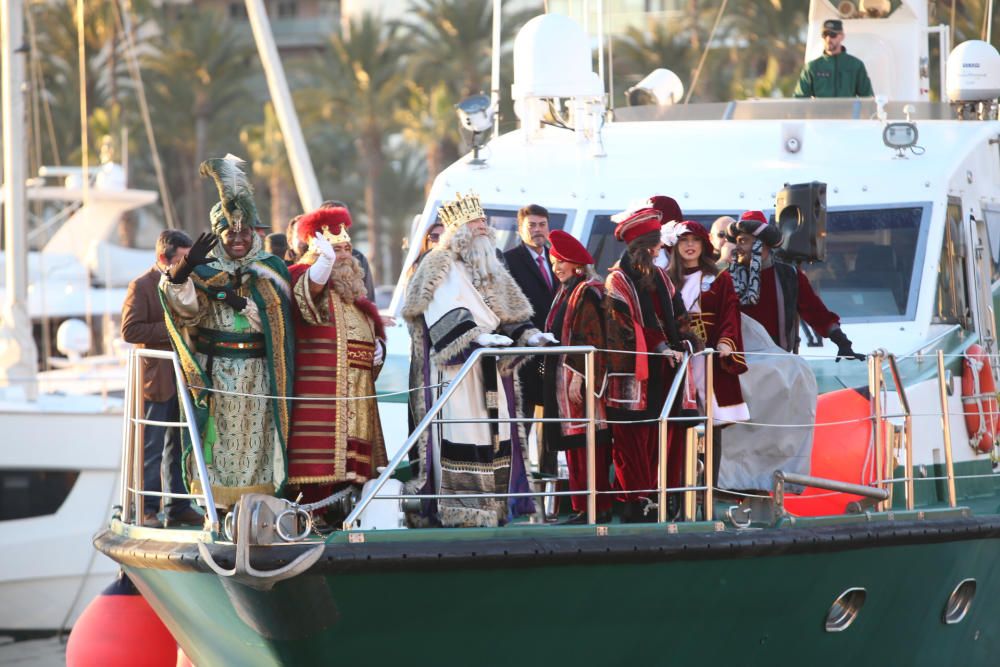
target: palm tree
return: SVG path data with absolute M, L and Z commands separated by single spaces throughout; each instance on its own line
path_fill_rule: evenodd
M 49 146 L 49 157 L 55 164 L 61 159 L 79 163 L 81 154 L 80 137 L 81 131 L 79 101 L 81 88 L 78 55 L 78 35 L 75 14 L 76 0 L 59 0 L 55 2 L 28 3 L 28 11 L 33 12 L 31 25 L 36 33 L 40 52 L 31 54 L 39 59 L 42 89 L 40 93 L 55 112 L 52 116 L 56 146 Z M 84 70 L 88 124 L 95 109 L 107 107 L 116 125 L 118 120 L 119 83 L 125 77 L 113 5 L 109 2 L 89 2 L 84 5 L 84 40 L 87 57 Z M 92 144 L 86 148 L 92 159 L 98 138 L 91 135 Z
M 308 107 L 319 110 L 322 118 L 354 138 L 355 148 L 364 174 L 364 209 L 367 223 L 373 271 L 377 277 L 387 275 L 390 269 L 384 260 L 383 246 L 380 238 L 382 194 L 380 182 L 386 161 L 384 149 L 386 137 L 398 128 L 392 110 L 398 106 L 406 93 L 406 72 L 400 65 L 405 54 L 398 26 L 384 22 L 380 17 L 366 14 L 348 25 L 343 33 L 331 37 L 329 48 L 317 61 L 312 69 L 313 87 L 303 95 Z M 339 156 L 330 154 L 326 159 L 337 160 Z
M 454 156 L 451 149 L 457 149 L 460 138 L 454 107 L 455 102 L 445 82 L 440 81 L 428 90 L 412 82 L 407 85 L 410 93 L 406 105 L 396 110 L 395 118 L 402 128 L 402 136 L 410 143 L 424 150 L 427 176 L 423 188 L 425 196 L 429 193 L 435 176 L 441 172 L 448 161 L 453 161 Z
M 269 103 L 264 105 L 264 123 L 246 126 L 240 133 L 240 139 L 246 150 L 248 160 L 252 167 L 253 174 L 265 180 L 268 185 L 267 193 L 270 210 L 270 225 L 273 232 L 283 232 L 289 219 L 293 216 L 292 210 L 299 212 L 298 199 L 292 183 L 290 167 L 273 106 Z M 257 202 L 258 211 L 263 211 L 265 202 L 260 196 Z
M 183 226 L 192 231 L 203 229 L 207 218 L 206 210 L 211 200 L 206 195 L 207 183 L 197 174 L 200 162 L 215 153 L 224 154 L 239 146 L 239 129 L 253 119 L 259 108 L 248 92 L 248 81 L 258 74 L 255 55 L 245 36 L 226 28 L 216 13 L 205 11 L 187 11 L 173 21 L 163 14 L 158 19 L 162 32 L 153 42 L 153 51 L 141 59 L 153 122 L 157 129 L 161 152 L 170 167 L 168 171 L 172 192 L 181 192 Z
M 741 96 L 768 96 L 777 88 L 787 95 L 792 93 L 803 64 L 805 49 L 805 27 L 808 21 L 808 4 L 799 0 L 770 0 L 769 2 L 749 3 L 740 3 L 734 8 L 732 28 L 746 44 L 742 49 L 734 87 L 741 87 L 742 91 L 733 91 Z
M 672 70 L 680 76 L 686 87 L 690 85 L 692 72 L 698 55 L 691 47 L 691 37 L 664 21 L 655 21 L 645 29 L 635 26 L 629 27 L 623 35 L 615 38 L 614 47 L 616 76 L 624 84 L 620 88 L 621 92 L 637 83 L 654 69 L 665 68 Z
M 458 159 L 461 140 L 453 109 L 464 97 L 489 90 L 492 41 L 492 7 L 490 2 L 469 2 L 465 0 L 412 0 L 409 9 L 409 20 L 404 24 L 407 41 L 413 46 L 410 61 L 413 81 L 411 102 L 398 118 L 407 131 L 407 138 L 423 145 L 428 161 L 426 190 L 443 167 Z M 536 12 L 526 10 L 503 16 L 501 43 L 506 47 L 524 22 Z M 509 86 L 501 91 L 501 108 L 509 107 L 507 101 Z

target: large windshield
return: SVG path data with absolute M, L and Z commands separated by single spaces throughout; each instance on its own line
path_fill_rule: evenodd
M 894 207 L 829 210 L 827 215 L 826 260 L 801 267 L 827 307 L 846 321 L 898 319 L 912 319 L 916 303 L 915 282 L 918 278 L 923 245 L 922 225 L 928 209 L 926 203 Z M 601 212 L 593 215 L 587 246 L 595 258 L 597 270 L 603 275 L 619 258 L 625 246 L 613 237 L 614 224 L 610 220 L 610 213 Z M 738 218 L 739 212 L 688 212 L 685 217 L 698 221 L 707 227 L 720 215 L 728 214 Z
M 801 267 L 828 308 L 845 320 L 894 319 L 911 319 L 915 308 L 917 269 L 924 253 L 916 253 L 922 243 L 921 229 L 926 206 L 915 205 L 903 207 L 828 211 L 826 261 Z

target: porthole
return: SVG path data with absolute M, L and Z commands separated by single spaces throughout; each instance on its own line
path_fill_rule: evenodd
M 866 591 L 862 588 L 856 587 L 845 590 L 832 604 L 827 614 L 825 622 L 825 631 L 830 632 L 840 632 L 847 629 L 856 619 L 866 600 Z
M 973 579 L 966 579 L 958 584 L 949 597 L 945 606 L 942 617 L 942 622 L 946 624 L 956 624 L 962 621 L 967 614 L 970 608 L 976 592 L 976 581 Z

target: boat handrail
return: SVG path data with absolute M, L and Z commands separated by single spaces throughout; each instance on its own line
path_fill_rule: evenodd
M 437 420 L 437 416 L 465 378 L 485 356 L 501 357 L 518 356 L 586 354 L 585 381 L 587 388 L 594 387 L 593 355 L 597 349 L 592 346 L 551 346 L 547 347 L 515 347 L 503 348 L 481 347 L 472 352 L 433 404 L 383 470 L 369 492 L 360 498 L 342 524 L 343 531 L 351 531 L 358 518 L 388 481 L 402 461 L 419 441 L 423 433 Z M 588 389 L 587 394 L 585 419 L 576 421 L 587 421 L 588 485 L 591 496 L 596 499 L 595 487 L 592 483 L 595 453 L 595 442 L 593 389 Z M 592 524 L 596 522 L 596 503 L 588 499 L 588 522 Z M 508 421 L 536 421 L 531 418 L 512 418 Z
M 191 395 L 176 352 L 143 348 L 132 348 L 129 353 L 127 365 L 127 384 L 125 389 L 121 495 L 122 520 L 127 523 L 133 515 L 140 520 L 143 515 L 143 499 L 146 495 L 195 498 L 203 501 L 211 531 L 216 534 L 219 529 L 219 522 L 201 442 L 201 435 L 194 418 L 195 412 Z M 144 451 L 141 427 L 146 425 L 167 426 L 187 428 L 199 478 L 202 488 L 201 493 L 189 494 L 174 494 L 166 491 L 160 492 L 145 491 L 143 484 L 143 460 L 137 454 Z M 143 418 L 143 365 L 140 360 L 144 358 L 170 361 L 176 382 L 177 395 L 183 409 L 184 420 L 175 422 L 160 422 Z
M 905 490 L 906 510 L 913 510 L 915 505 L 913 470 L 912 423 L 912 414 L 905 387 L 900 377 L 895 355 L 891 353 L 884 352 L 903 412 L 904 428 L 903 435 L 905 447 L 904 475 L 905 479 Z
M 667 518 L 667 458 L 669 437 L 668 430 L 668 417 L 686 376 L 687 367 L 694 355 L 685 352 L 668 392 L 658 418 L 658 484 L 658 499 L 657 506 L 659 522 L 665 522 Z M 685 475 L 685 485 L 691 481 Z M 689 498 L 689 492 L 685 492 L 685 499 Z

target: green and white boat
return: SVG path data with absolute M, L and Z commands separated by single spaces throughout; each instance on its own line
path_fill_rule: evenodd
M 650 194 L 672 194 L 690 219 L 702 221 L 748 209 L 763 209 L 782 225 L 808 219 L 813 200 L 775 208 L 785 183 L 826 183 L 825 222 L 811 233 L 826 244 L 826 262 L 803 267 L 868 363 L 835 361 L 836 348 L 820 339 L 802 347 L 820 391 L 809 475 L 776 470 L 772 495 L 725 503 L 691 464 L 682 521 L 666 521 L 663 488 L 657 523 L 584 525 L 515 522 L 498 529 L 401 528 L 398 470 L 420 429 L 433 427 L 434 409 L 412 436 L 389 443 L 392 464 L 352 509 L 342 529 L 325 538 L 296 536 L 301 509 L 276 498 L 245 497 L 228 527 L 220 525 L 210 497 L 204 530 L 142 528 L 135 390 L 127 396 L 121 506 L 94 544 L 120 563 L 196 665 L 419 664 L 451 665 L 772 664 L 792 658 L 805 664 L 995 665 L 1000 651 L 1000 480 L 996 473 L 995 392 L 962 390 L 969 357 L 993 362 L 974 375 L 988 386 L 997 368 L 996 308 L 1000 285 L 1000 55 L 981 44 L 961 45 L 941 67 L 955 76 L 939 88 L 953 103 L 929 101 L 928 42 L 948 32 L 928 29 L 925 3 L 905 0 L 886 18 L 845 18 L 848 47 L 868 61 L 877 99 L 761 100 L 705 105 L 648 105 L 607 112 L 587 36 L 567 18 L 549 14 L 529 22 L 515 44 L 514 96 L 522 124 L 441 173 L 410 236 L 421 239 L 439 203 L 458 192 L 477 191 L 503 242 L 512 243 L 516 210 L 527 202 L 543 203 L 552 213 L 551 224 L 582 239 L 604 271 L 620 252 L 609 215 Z M 398 327 L 391 330 L 386 370 L 379 381 L 384 421 L 398 422 L 405 407 L 409 342 Z M 839 17 L 833 4 L 812 2 L 807 56 L 816 55 L 822 20 Z M 967 428 L 966 414 L 979 397 L 987 436 Z M 690 453 L 699 445 L 710 463 L 713 443 L 690 428 Z M 554 108 L 566 127 L 541 122 Z M 803 494 L 792 494 L 785 484 L 805 486 Z M 660 429 L 681 427 L 664 417 Z M 404 283 L 392 302 L 398 310 Z

